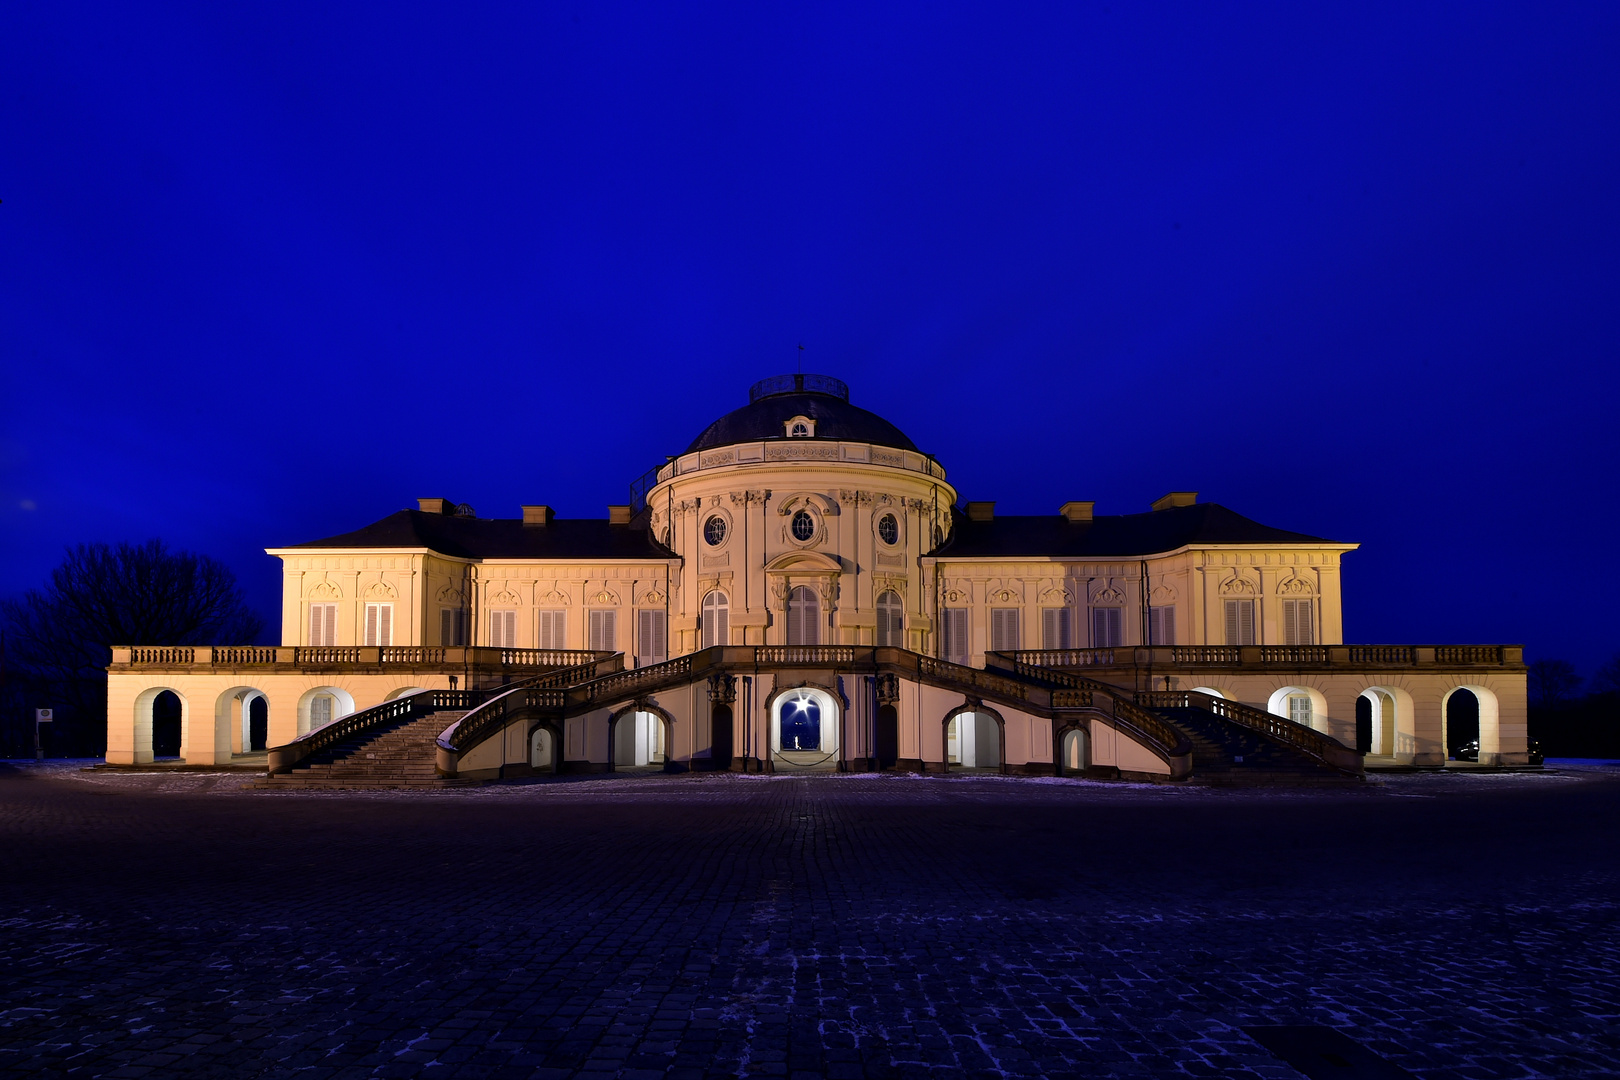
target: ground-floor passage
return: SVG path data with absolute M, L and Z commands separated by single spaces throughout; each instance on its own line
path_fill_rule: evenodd
M 1417 1076 L 1614 1075 L 1620 1066 L 1611 1035 L 1620 942 L 1611 913 L 1620 878 L 1620 777 L 1411 775 L 1326 793 L 1242 792 L 983 777 L 604 777 L 423 795 L 244 794 L 229 775 L 87 774 L 55 766 L 0 776 L 0 902 L 8 916 L 0 942 L 0 1071 L 19 1075 L 280 1076 L 764 1076 L 1293 1076 L 1248 1030 L 1263 1025 L 1325 1025 Z

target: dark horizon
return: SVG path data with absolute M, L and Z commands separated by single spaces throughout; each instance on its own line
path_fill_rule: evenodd
M 0 597 L 41 585 L 69 543 L 157 538 L 228 563 L 271 628 L 279 629 L 279 565 L 261 550 L 351 531 L 424 497 L 448 497 L 500 518 L 529 502 L 592 518 L 771 374 L 825 372 L 943 463 L 964 500 L 996 500 L 998 514 L 1054 514 L 1066 500 L 1095 500 L 1098 514 L 1139 513 L 1168 490 L 1190 490 L 1267 525 L 1362 544 L 1343 561 L 1346 641 L 1525 643 L 1531 658 L 1564 657 L 1588 676 L 1620 647 L 1607 615 L 1620 597 L 1620 570 L 1580 565 L 1620 528 L 1606 473 L 1620 456 L 1614 411 L 1620 170 L 1620 10 L 1582 6 L 1048 12 L 727 9 L 698 16 L 610 8 L 473 15 L 396 8 L 386 21 L 324 10 L 19 8 L 0 57 Z

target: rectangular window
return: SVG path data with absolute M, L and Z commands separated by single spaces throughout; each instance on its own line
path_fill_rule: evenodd
M 1068 649 L 1072 647 L 1071 626 L 1071 611 L 1066 608 L 1050 608 L 1042 610 L 1042 648 L 1048 650 Z
M 312 646 L 336 646 L 336 626 L 337 604 L 311 604 L 310 609 L 309 632 L 308 644 Z
M 537 648 L 549 650 L 566 650 L 566 610 L 542 610 L 538 614 Z
M 503 609 L 490 611 L 490 646 L 500 648 L 516 648 L 516 610 Z
M 322 694 L 314 696 L 310 701 L 310 726 L 312 730 L 329 724 L 333 719 L 334 698 L 329 695 Z
M 368 646 L 391 646 L 392 604 L 387 603 L 375 604 L 367 603 L 365 607 L 365 629 L 364 644 Z
M 1224 604 L 1225 637 L 1227 645 L 1255 645 L 1254 610 L 1253 601 L 1245 600 L 1226 600 Z
M 441 634 L 441 645 L 450 646 L 465 646 L 465 612 L 458 608 L 441 608 L 440 626 Z
M 1306 695 L 1290 695 L 1288 699 L 1289 719 L 1295 723 L 1309 727 L 1313 725 L 1313 712 L 1311 698 Z
M 1122 629 L 1123 621 L 1121 608 L 1113 607 L 1099 607 L 1091 609 L 1092 621 L 1092 648 L 1109 648 L 1121 646 L 1123 642 Z
M 944 659 L 952 663 L 967 665 L 970 659 L 969 638 L 969 613 L 967 609 L 945 609 L 943 615 L 941 647 Z
M 643 609 L 638 611 L 637 666 L 646 666 L 664 661 L 667 657 L 666 633 L 667 627 L 666 613 L 660 609 Z
M 589 648 L 594 651 L 616 652 L 616 611 L 610 610 L 591 610 L 588 615 Z
M 1009 652 L 1019 649 L 1019 608 L 996 608 L 991 610 L 991 650 L 999 652 Z
M 1309 600 L 1283 600 L 1284 643 L 1288 645 L 1314 645 L 1313 601 Z
M 1175 608 L 1171 606 L 1150 607 L 1150 621 L 1151 645 L 1176 645 L 1175 624 Z

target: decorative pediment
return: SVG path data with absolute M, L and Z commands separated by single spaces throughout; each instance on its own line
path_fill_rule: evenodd
M 397 591 L 385 581 L 378 581 L 370 584 L 364 594 L 367 599 L 393 599 L 397 597 Z
M 521 603 L 520 597 L 509 589 L 503 589 L 489 597 L 490 604 L 506 607 L 516 606 Z
M 438 603 L 458 606 L 462 605 L 463 597 L 461 591 L 453 586 L 447 585 L 438 590 L 436 597 Z
M 1313 585 L 1308 579 L 1295 576 L 1279 584 L 1278 592 L 1283 595 L 1312 595 L 1316 591 Z
M 968 604 L 972 602 L 972 591 L 970 582 L 963 580 L 946 582 L 943 591 L 943 597 L 946 603 L 954 605 Z
M 620 601 L 619 595 L 604 587 L 588 596 L 589 602 L 600 605 L 617 605 Z
M 647 606 L 659 606 L 665 604 L 667 597 L 663 592 L 655 588 L 646 590 L 642 595 L 641 600 L 642 605 Z
M 836 500 L 821 494 L 812 492 L 798 492 L 787 496 L 777 504 L 776 513 L 780 516 L 788 516 L 800 509 L 815 509 L 828 516 L 837 516 L 838 506 Z
M 1255 596 L 1258 590 L 1255 584 L 1247 578 L 1235 575 L 1222 583 L 1220 587 L 1221 594 L 1227 596 Z
M 566 606 L 571 604 L 571 599 L 567 594 L 554 588 L 539 597 L 540 603 L 550 606 Z
M 311 588 L 308 595 L 315 599 L 340 599 L 342 594 L 339 587 L 328 581 L 322 581 Z
M 988 592 L 988 600 L 993 603 L 1010 604 L 1020 603 L 1022 599 L 1020 592 L 1010 587 L 1004 586 L 992 589 Z
M 1050 606 L 1068 606 L 1072 601 L 1072 595 L 1067 589 L 1058 587 L 1054 585 L 1048 585 L 1039 595 L 1039 599 L 1042 604 Z
M 1152 590 L 1150 594 L 1151 604 L 1159 606 L 1168 606 L 1174 603 L 1177 598 L 1177 592 L 1173 587 L 1166 585 L 1160 585 Z
M 841 573 L 842 567 L 837 559 L 821 552 L 805 550 L 788 551 L 778 556 L 766 565 L 764 569 L 768 573 L 790 573 L 794 574 Z
M 1092 594 L 1091 603 L 1095 606 L 1116 606 L 1123 605 L 1126 598 L 1122 591 L 1112 586 L 1107 586 L 1096 591 Z

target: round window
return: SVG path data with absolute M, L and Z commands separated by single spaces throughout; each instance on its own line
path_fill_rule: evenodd
M 815 534 L 815 519 L 808 511 L 800 510 L 794 514 L 791 523 L 792 534 L 798 541 L 809 541 Z
M 727 525 L 725 520 L 717 515 L 707 519 L 704 526 L 704 538 L 709 546 L 718 546 L 724 541 L 727 533 Z
M 897 544 L 899 537 L 899 531 L 897 519 L 893 514 L 885 514 L 879 519 L 877 527 L 878 534 L 883 543 L 890 545 Z

